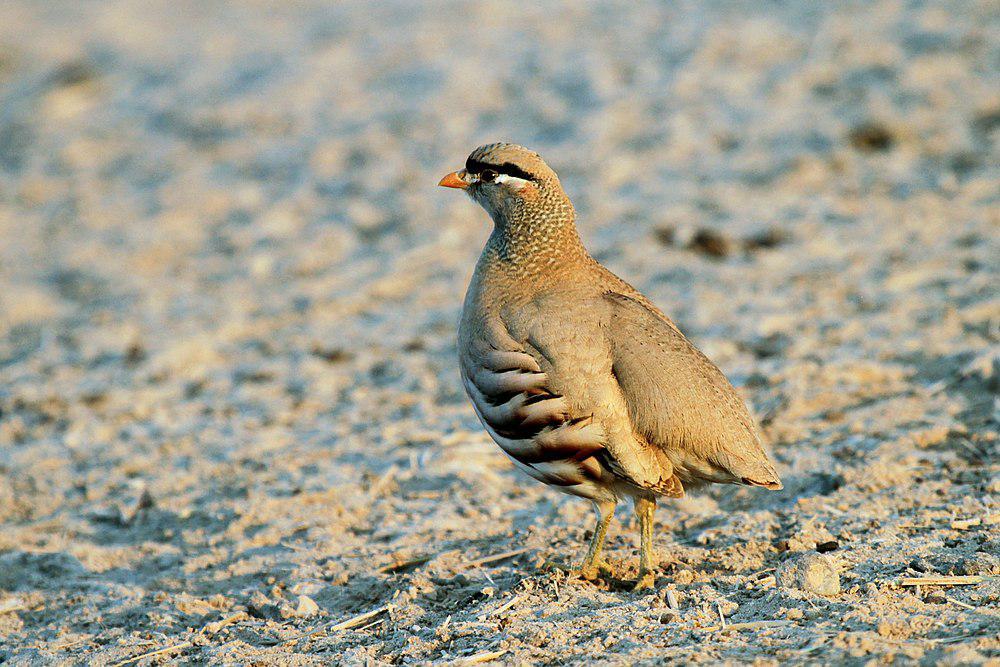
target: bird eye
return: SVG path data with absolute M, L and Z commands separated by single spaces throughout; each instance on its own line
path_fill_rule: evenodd
M 489 169 L 484 169 L 480 175 L 480 179 L 482 182 L 491 183 L 495 181 L 498 175 L 496 171 Z

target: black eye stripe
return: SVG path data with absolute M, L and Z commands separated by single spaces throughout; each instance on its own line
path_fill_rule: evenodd
M 498 165 L 483 162 L 469 158 L 466 163 L 466 169 L 468 173 L 478 174 L 485 170 L 493 170 L 497 173 L 532 181 L 536 180 L 534 176 L 515 165 L 509 162 Z

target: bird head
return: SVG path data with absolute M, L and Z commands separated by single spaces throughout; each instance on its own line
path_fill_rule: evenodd
M 476 148 L 468 157 L 465 168 L 448 174 L 438 182 L 440 186 L 464 190 L 496 219 L 532 203 L 539 202 L 554 195 L 564 197 L 560 183 L 555 173 L 538 154 L 519 145 L 506 143 L 493 143 Z

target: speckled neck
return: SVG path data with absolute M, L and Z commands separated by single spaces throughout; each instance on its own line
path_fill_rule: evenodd
M 538 196 L 530 199 L 515 197 L 507 199 L 502 208 L 491 212 L 494 223 L 494 229 L 484 251 L 484 258 L 490 257 L 492 261 L 501 263 L 507 272 L 519 276 L 534 275 L 542 271 L 551 272 L 557 267 L 577 265 L 589 256 L 582 244 L 575 225 L 575 211 L 569 199 L 560 187 L 547 184 L 539 192 Z

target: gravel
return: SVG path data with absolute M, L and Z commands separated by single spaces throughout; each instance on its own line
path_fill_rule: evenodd
M 996 571 L 1000 484 L 996 396 L 1000 389 L 997 213 L 1000 26 L 991 3 L 601 3 L 414 3 L 119 0 L 113 3 L 6 0 L 0 6 L 0 607 L 0 658 L 15 664 L 110 664 L 181 645 L 137 664 L 180 662 L 240 664 L 450 664 L 473 656 L 512 664 L 643 663 L 981 664 L 1000 659 L 1000 581 L 915 591 L 896 584 L 919 569 L 941 575 Z M 786 486 L 782 492 L 720 486 L 660 504 L 656 516 L 657 590 L 632 594 L 638 539 L 627 508 L 622 508 L 607 542 L 613 575 L 591 584 L 547 566 L 580 559 L 593 509 L 521 476 L 484 433 L 461 390 L 453 346 L 464 289 L 490 226 L 468 199 L 434 185 L 478 144 L 511 139 L 538 150 L 559 173 L 578 210 L 580 233 L 597 258 L 648 294 L 725 371 L 752 405 Z M 821 595 L 778 585 L 778 570 L 835 558 L 841 592 Z

